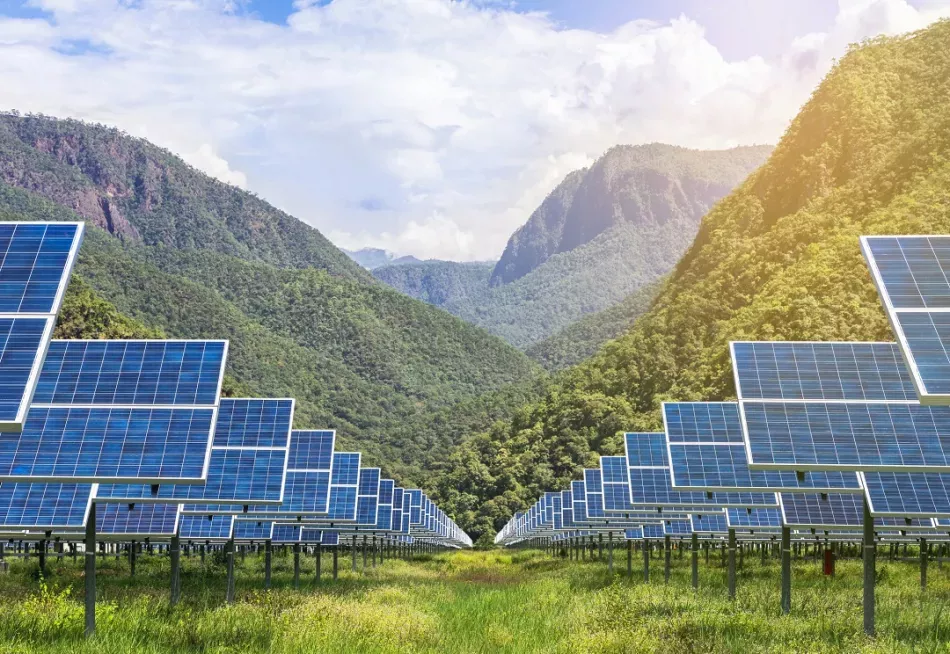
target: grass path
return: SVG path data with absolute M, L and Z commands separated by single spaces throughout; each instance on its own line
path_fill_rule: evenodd
M 573 563 L 530 552 L 494 552 L 446 553 L 409 562 L 394 559 L 363 574 L 351 574 L 347 557 L 342 557 L 340 581 L 314 584 L 312 558 L 305 559 L 302 590 L 293 591 L 291 557 L 275 557 L 274 590 L 262 591 L 262 560 L 251 556 L 237 566 L 238 602 L 224 607 L 224 570 L 219 561 L 184 558 L 182 603 L 172 611 L 167 602 L 168 561 L 163 557 L 140 556 L 136 578 L 130 579 L 126 562 L 109 557 L 99 567 L 98 636 L 91 642 L 83 640 L 82 573 L 70 560 L 52 560 L 49 580 L 38 580 L 35 561 L 15 561 L 0 581 L 0 652 L 277 652 L 321 652 L 366 654 L 374 652 L 749 652 L 879 651 L 950 652 L 950 566 L 931 565 L 930 589 L 920 592 L 916 564 L 879 560 L 878 638 L 866 639 L 861 632 L 861 562 L 840 561 L 836 579 L 823 578 L 815 561 L 794 563 L 793 614 L 784 618 L 779 611 L 778 562 L 747 558 L 739 576 L 739 598 L 732 604 L 726 598 L 724 572 L 715 559 L 700 564 L 701 591 L 690 591 L 688 560 L 675 558 L 671 583 L 663 584 L 661 560 L 652 563 L 657 578 L 646 585 L 640 579 L 639 557 L 634 557 L 634 580 L 624 578 L 625 557 L 618 557 L 616 574 L 610 576 L 603 563 Z

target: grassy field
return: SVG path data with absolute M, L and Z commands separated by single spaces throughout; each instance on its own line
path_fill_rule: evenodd
M 929 589 L 920 592 L 917 565 L 879 557 L 878 638 L 868 640 L 861 632 L 861 561 L 839 561 L 836 578 L 822 578 L 818 562 L 795 561 L 793 573 L 793 613 L 783 618 L 779 609 L 779 567 L 775 559 L 762 566 L 757 557 L 747 557 L 739 574 L 737 602 L 727 601 L 724 571 L 714 555 L 708 564 L 700 560 L 700 591 L 690 591 L 688 558 L 674 558 L 671 583 L 663 584 L 661 559 L 652 562 L 653 581 L 645 585 L 640 578 L 640 558 L 634 556 L 634 580 L 625 579 L 625 556 L 619 553 L 615 575 L 608 575 L 605 563 L 560 561 L 537 551 L 442 553 L 412 561 L 391 560 L 365 573 L 351 574 L 347 557 L 341 558 L 341 580 L 315 585 L 312 558 L 306 557 L 300 592 L 292 589 L 291 556 L 275 557 L 274 590 L 262 591 L 262 561 L 254 556 L 238 562 L 236 605 L 223 605 L 225 572 L 220 563 L 183 557 L 182 603 L 172 611 L 167 600 L 169 565 L 166 557 L 140 555 L 135 578 L 129 576 L 127 561 L 107 557 L 99 569 L 98 635 L 91 641 L 83 640 L 82 575 L 76 563 L 50 558 L 48 579 L 39 579 L 36 561 L 13 561 L 9 574 L 0 575 L 0 652 L 359 652 L 555 652 L 950 651 L 950 568 L 931 564 Z M 329 556 L 324 557 L 324 575 L 329 571 Z

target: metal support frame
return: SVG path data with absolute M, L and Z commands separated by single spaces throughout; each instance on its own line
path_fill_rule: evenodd
M 338 564 L 339 546 L 333 547 L 332 568 L 332 577 L 335 582 L 338 578 Z
M 315 549 L 315 580 L 318 585 L 321 581 L 322 569 L 322 547 L 321 543 L 317 543 Z
M 178 534 L 171 536 L 170 551 L 171 573 L 171 595 L 170 602 L 172 607 L 176 606 L 180 597 L 180 539 Z
M 632 578 L 632 551 L 633 541 L 627 541 L 627 578 L 630 579 Z
M 300 543 L 294 543 L 293 548 L 294 575 L 293 580 L 293 585 L 295 590 L 299 590 L 300 580 Z
M 671 569 L 671 537 L 667 534 L 664 538 L 664 548 L 665 552 L 664 557 L 664 583 L 668 583 L 670 579 Z
M 874 523 L 866 495 L 863 504 L 864 508 L 863 527 L 864 588 L 863 606 L 864 610 L 864 630 L 867 635 L 873 636 L 875 631 L 875 608 L 876 546 L 874 542 Z
M 927 584 L 928 553 L 928 546 L 925 538 L 920 538 L 920 581 L 921 591 L 926 590 Z
M 227 578 L 226 601 L 229 604 L 233 604 L 235 600 L 235 584 L 234 563 L 235 545 L 233 537 L 227 541 L 226 548 L 227 572 Z
M 613 540 L 613 532 L 608 532 L 608 573 L 613 574 L 614 563 Z
M 699 546 L 698 535 L 694 532 L 691 537 L 691 576 L 692 586 L 694 590 L 698 589 L 699 582 L 698 577 L 698 560 Z
M 783 614 L 790 614 L 791 606 L 791 556 L 790 527 L 783 525 L 781 529 L 781 607 Z
M 650 572 L 649 573 L 650 559 L 650 545 L 648 540 L 644 539 L 643 542 L 643 578 L 644 582 L 649 582 Z
M 96 505 L 93 501 L 90 505 L 85 532 L 85 550 L 84 554 L 85 564 L 85 634 L 87 638 L 92 637 L 95 633 L 96 572 L 95 562 L 96 550 Z
M 354 535 L 352 538 L 351 553 L 351 568 L 353 573 L 357 573 L 357 536 Z
M 736 599 L 736 542 L 735 529 L 731 528 L 728 531 L 728 595 L 730 600 Z
M 272 565 L 272 543 L 271 539 L 266 539 L 264 545 L 265 552 L 264 573 L 264 581 L 265 589 L 271 589 Z

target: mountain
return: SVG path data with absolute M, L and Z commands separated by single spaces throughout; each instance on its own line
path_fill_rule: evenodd
M 588 315 L 545 339 L 535 343 L 525 350 L 527 355 L 540 363 L 547 369 L 553 371 L 574 365 L 594 355 L 602 345 L 626 332 L 640 316 L 646 312 L 662 287 L 662 280 L 643 286 L 620 302 L 602 311 Z
M 118 330 L 132 331 L 118 316 L 174 337 L 231 339 L 227 373 L 234 387 L 245 395 L 296 397 L 296 427 L 330 427 L 339 430 L 340 447 L 360 448 L 371 462 L 409 483 L 429 478 L 420 471 L 445 457 L 463 436 L 490 424 L 533 395 L 538 369 L 525 355 L 474 326 L 384 286 L 312 228 L 246 192 L 211 179 L 164 150 L 106 127 L 39 116 L 1 115 L 0 120 L 0 220 L 86 220 L 90 226 L 81 249 L 74 282 L 94 294 L 86 304 L 101 300 L 113 305 L 117 315 L 105 322 Z M 106 319 L 81 313 L 67 323 L 79 334 Z
M 397 257 L 392 253 L 382 249 L 374 248 L 363 248 L 356 251 L 343 250 L 344 253 L 361 266 L 369 271 L 383 266 L 411 264 L 419 263 L 422 261 L 412 256 L 407 256 Z
M 702 216 L 764 160 L 771 148 L 764 146 L 736 148 L 722 151 L 700 151 L 659 144 L 640 146 L 619 146 L 610 150 L 590 168 L 569 174 L 514 235 L 483 286 L 480 269 L 423 263 L 406 270 L 394 270 L 390 265 L 373 271 L 376 277 L 403 292 L 432 303 L 526 350 L 586 316 L 603 311 L 668 273 L 693 239 Z
M 494 533 L 514 511 L 525 507 L 543 491 L 562 487 L 601 455 L 622 452 L 622 432 L 661 429 L 660 403 L 665 400 L 722 400 L 736 397 L 727 343 L 733 339 L 844 340 L 894 340 L 860 251 L 858 237 L 863 234 L 950 233 L 950 122 L 945 105 L 950 93 L 950 22 L 943 21 L 910 36 L 875 39 L 853 49 L 839 61 L 799 113 L 766 163 L 704 218 L 696 238 L 649 309 L 626 334 L 606 345 L 591 359 L 558 375 L 541 399 L 522 408 L 510 419 L 466 441 L 451 457 L 437 483 L 439 499 L 470 534 Z

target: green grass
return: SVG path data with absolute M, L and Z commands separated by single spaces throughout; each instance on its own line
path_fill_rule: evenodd
M 79 564 L 49 558 L 49 577 L 39 580 L 36 561 L 13 560 L 9 574 L 0 576 L 0 652 L 353 652 L 561 652 L 950 651 L 950 568 L 931 563 L 928 590 L 920 592 L 917 564 L 878 558 L 878 637 L 870 640 L 862 634 L 861 561 L 841 560 L 836 578 L 824 578 L 816 561 L 803 560 L 793 563 L 793 614 L 782 617 L 779 608 L 779 567 L 775 559 L 762 566 L 757 557 L 747 557 L 739 573 L 737 602 L 727 600 L 724 571 L 714 554 L 707 563 L 700 559 L 700 591 L 690 591 L 688 558 L 674 558 L 671 583 L 663 584 L 661 559 L 652 560 L 653 581 L 642 583 L 640 555 L 634 555 L 634 580 L 625 579 L 625 554 L 619 551 L 614 575 L 608 575 L 605 563 L 561 561 L 536 551 L 445 553 L 412 561 L 390 560 L 362 575 L 350 573 L 348 556 L 340 559 L 341 580 L 329 581 L 330 556 L 324 556 L 324 583 L 314 584 L 312 557 L 304 557 L 301 590 L 293 591 L 291 556 L 274 556 L 274 589 L 262 591 L 262 559 L 251 556 L 237 564 L 237 603 L 224 606 L 224 568 L 210 557 L 204 567 L 197 558 L 183 558 L 182 601 L 174 610 L 168 604 L 169 561 L 163 556 L 139 556 L 136 578 L 129 577 L 127 561 L 108 557 L 99 564 L 98 634 L 92 642 L 83 640 L 83 579 Z

